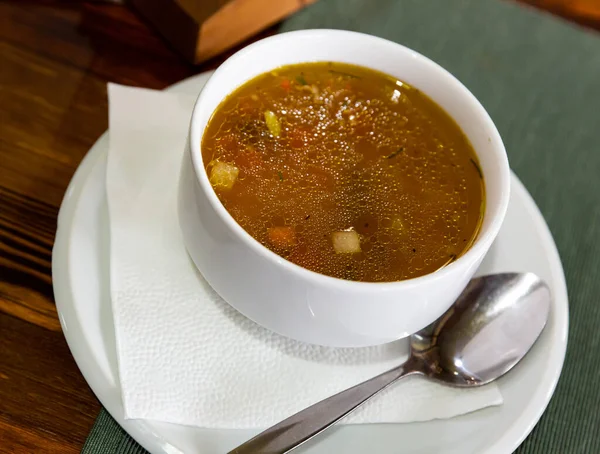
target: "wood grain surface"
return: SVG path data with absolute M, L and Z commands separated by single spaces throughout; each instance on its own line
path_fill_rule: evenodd
M 227 55 L 214 59 L 199 67 L 192 67 L 176 54 L 128 8 L 102 2 L 18 1 L 0 3 L 0 453 L 78 453 L 101 407 L 76 367 L 60 329 L 53 298 L 51 278 L 51 254 L 58 210 L 66 187 L 83 156 L 107 127 L 107 104 L 106 85 L 108 81 L 151 88 L 160 89 L 191 75 L 217 66 Z M 600 28 L 600 2 L 596 0 L 526 0 L 526 2 L 584 24 Z M 275 32 L 275 26 L 259 37 Z

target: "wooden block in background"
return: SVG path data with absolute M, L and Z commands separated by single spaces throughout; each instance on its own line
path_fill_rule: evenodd
M 136 9 L 190 62 L 200 63 L 230 48 L 317 0 L 130 0 Z

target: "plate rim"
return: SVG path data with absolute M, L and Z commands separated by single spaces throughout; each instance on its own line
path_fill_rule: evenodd
M 56 235 L 52 253 L 52 271 L 54 295 L 60 323 L 69 348 L 81 373 L 92 390 L 103 406 L 124 430 L 149 452 L 172 453 L 174 447 L 158 433 L 144 420 L 126 420 L 123 416 L 123 402 L 107 402 L 110 398 L 105 394 L 112 392 L 112 385 L 118 387 L 118 383 L 112 384 L 103 375 L 94 373 L 93 368 L 98 365 L 86 351 L 88 340 L 85 335 L 82 325 L 78 323 L 73 295 L 68 295 L 70 287 L 57 285 L 57 277 L 61 275 L 61 270 L 69 270 L 69 242 L 71 226 L 64 226 L 77 210 L 81 194 L 81 190 L 95 166 L 102 157 L 103 148 L 108 149 L 109 131 L 107 130 L 95 142 L 84 157 L 74 174 L 67 188 L 58 214 Z M 538 390 L 523 412 L 494 444 L 486 449 L 485 454 L 500 454 L 514 451 L 532 431 L 546 409 L 554 393 L 563 368 L 568 340 L 569 315 L 568 310 L 568 295 L 564 271 L 558 250 L 544 218 L 533 198 L 512 170 L 512 183 L 521 186 L 521 191 L 527 199 L 526 203 L 533 208 L 540 224 L 536 229 L 539 233 L 541 241 L 552 258 L 550 268 L 553 276 L 555 292 L 554 316 L 563 323 L 557 323 L 553 346 L 548 362 L 553 367 L 545 372 L 552 377 L 541 392 Z M 167 91 L 185 91 L 183 87 L 200 84 L 201 79 L 207 79 L 213 72 L 209 71 L 183 80 L 165 89 Z M 68 300 L 73 300 L 73 304 L 67 304 Z M 556 313 L 559 307 L 561 313 Z

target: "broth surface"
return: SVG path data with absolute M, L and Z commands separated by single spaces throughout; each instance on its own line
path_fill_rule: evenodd
M 207 172 L 218 197 L 233 218 L 253 237 L 265 246 L 290 261 L 313 271 L 338 278 L 360 281 L 396 281 L 428 274 L 453 261 L 467 250 L 477 236 L 484 212 L 484 182 L 474 150 L 454 120 L 425 94 L 401 81 L 367 68 L 339 63 L 320 62 L 286 66 L 252 79 L 231 93 L 214 112 L 205 130 L 201 148 Z

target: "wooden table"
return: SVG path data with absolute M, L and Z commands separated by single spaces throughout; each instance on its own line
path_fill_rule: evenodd
M 125 7 L 101 3 L 47 1 L 35 3 L 16 1 L 0 3 L 0 266 L 0 453 L 78 453 L 101 407 L 79 372 L 63 337 L 54 304 L 51 277 L 51 253 L 58 209 L 69 180 L 88 149 L 107 128 L 106 81 L 160 89 L 191 75 L 218 66 L 223 56 L 197 68 L 187 64 L 169 49 L 158 36 Z M 531 3 L 586 25 L 600 28 L 600 2 L 596 0 L 526 0 Z

